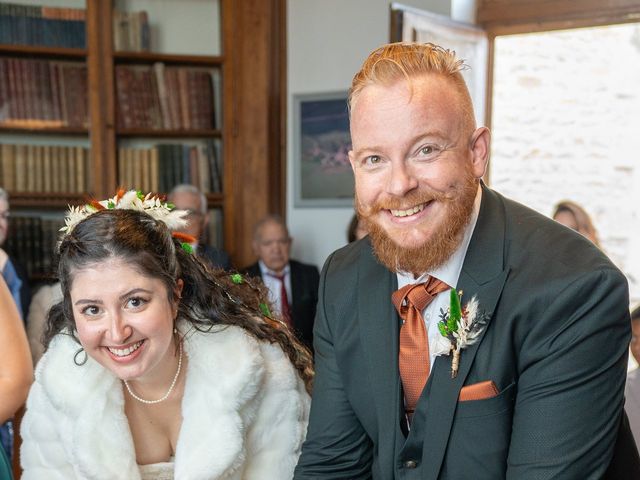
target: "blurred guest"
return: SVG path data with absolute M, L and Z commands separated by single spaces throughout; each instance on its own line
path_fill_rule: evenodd
M 27 334 L 34 368 L 44 352 L 43 338 L 47 316 L 51 307 L 62 300 L 62 292 L 60 282 L 56 282 L 52 284 L 41 286 L 34 295 L 29 308 L 29 312 L 27 320 Z
M 7 460 L 12 457 L 13 435 L 12 425 L 10 420 L 21 405 L 25 402 L 33 374 L 26 336 L 16 305 L 11 299 L 11 295 L 5 282 L 0 278 L 0 352 L 2 352 L 2 359 L 0 363 L 0 422 L 5 422 L 0 431 L 1 449 L 0 456 L 0 477 Z
M 587 212 L 579 205 L 571 201 L 565 200 L 558 203 L 555 207 L 553 215 L 553 219 L 562 224 L 578 232 L 593 242 L 596 246 L 601 247 L 599 242 L 596 230 Z
M 349 244 L 350 243 L 360 239 L 367 235 L 367 230 L 365 227 L 363 222 L 361 221 L 356 213 L 354 213 L 348 227 L 347 236 Z
M 299 338 L 308 348 L 312 349 L 313 327 L 318 296 L 319 272 L 316 266 L 306 264 L 290 259 L 290 250 L 292 241 L 285 223 L 281 217 L 274 215 L 270 215 L 259 221 L 254 227 L 253 242 L 253 249 L 258 261 L 245 269 L 246 273 L 252 276 L 261 278 L 263 282 L 270 292 L 270 296 L 274 306 L 282 317 L 290 326 Z
M 9 224 L 10 210 L 8 193 L 0 187 L 0 275 L 4 281 L 2 286 L 7 288 L 14 302 L 18 317 L 23 321 L 28 310 L 30 298 L 28 279 L 26 272 L 22 267 L 1 248 L 6 241 L 9 230 Z M 3 411 L 0 421 L 0 442 L 8 457 L 11 459 L 14 433 L 11 415 L 5 416 Z M 14 339 L 2 330 L 0 335 L 12 340 Z M 11 353 L 1 349 L 4 360 Z M 5 398 L 0 396 L 0 403 L 5 402 Z M 3 296 L 2 301 L 7 301 Z M 20 335 L 24 335 L 24 329 Z M 9 402 L 8 406 L 13 405 Z M 4 313 L 0 312 L 0 316 Z
M 640 445 L 640 368 L 637 368 L 628 373 L 625 391 L 626 402 L 625 406 L 633 434 L 637 445 Z M 637 363 L 640 365 L 640 304 L 631 313 L 632 337 L 630 344 L 631 353 Z
M 0 259 L 0 271 L 16 303 L 21 317 L 24 321 L 28 312 L 30 297 L 30 293 L 28 281 L 28 276 L 25 269 L 13 258 L 2 256 Z M 0 186 L 0 249 L 7 239 L 9 231 L 10 206 L 8 193 Z
M 181 184 L 174 187 L 168 195 L 168 201 L 174 205 L 178 209 L 188 211 L 187 226 L 180 231 L 193 237 L 197 240 L 193 246 L 200 257 L 207 259 L 212 266 L 221 268 L 227 270 L 231 270 L 231 262 L 228 254 L 222 250 L 206 244 L 204 238 L 209 220 L 206 197 L 197 187 L 189 184 Z

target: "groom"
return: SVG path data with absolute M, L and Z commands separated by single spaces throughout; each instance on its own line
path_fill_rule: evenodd
M 294 478 L 303 479 L 553 479 L 639 478 L 638 455 L 623 414 L 623 395 L 630 333 L 627 281 L 600 250 L 580 235 L 487 188 L 480 180 L 486 170 L 490 147 L 490 133 L 486 127 L 476 128 L 471 100 L 460 71 L 464 66 L 454 53 L 430 44 L 391 44 L 374 51 L 354 78 L 349 98 L 353 149 L 349 156 L 355 176 L 357 208 L 370 236 L 332 254 L 323 269 L 314 335 L 316 374 L 308 433 Z M 462 319 L 454 319 L 456 297 L 462 300 Z

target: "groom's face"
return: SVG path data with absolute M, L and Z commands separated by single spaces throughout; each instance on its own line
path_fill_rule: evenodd
M 478 179 L 484 172 L 485 162 L 475 162 L 472 144 L 478 136 L 489 131 L 475 130 L 460 108 L 461 96 L 448 80 L 438 75 L 425 75 L 410 81 L 402 80 L 390 85 L 369 85 L 362 90 L 352 106 L 351 129 L 353 148 L 350 157 L 356 184 L 356 207 L 367 223 L 377 256 L 391 269 L 420 273 L 443 263 L 457 247 L 470 217 L 478 187 Z

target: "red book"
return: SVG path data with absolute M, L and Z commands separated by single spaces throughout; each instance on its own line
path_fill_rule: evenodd
M 184 68 L 178 68 L 178 75 L 179 97 L 181 124 L 182 128 L 187 130 L 192 128 L 191 124 L 189 96 L 188 73 L 188 69 Z
M 128 129 L 133 127 L 134 123 L 131 101 L 131 93 L 132 73 L 129 66 L 119 65 L 115 68 L 116 76 L 116 82 L 117 116 L 118 126 L 121 128 Z
M 184 128 L 181 117 L 180 94 L 177 68 L 173 67 L 167 67 L 165 70 L 165 80 L 168 99 L 169 113 L 170 111 L 172 129 L 179 130 Z
M 0 58 L 0 123 L 9 118 L 9 93 L 8 70 L 7 59 L 3 58 Z
M 60 76 L 59 69 L 57 62 L 48 62 L 51 96 L 52 119 L 61 121 L 64 120 L 61 103 L 60 81 L 59 74 Z

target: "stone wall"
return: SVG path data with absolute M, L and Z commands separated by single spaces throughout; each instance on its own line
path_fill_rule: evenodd
M 554 205 L 563 198 L 579 202 L 589 212 L 596 227 L 604 250 L 629 279 L 632 305 L 640 301 L 640 27 L 637 23 L 624 25 L 500 37 L 496 38 L 492 122 L 493 142 L 489 183 L 500 192 L 529 206 L 546 215 L 551 215 Z

